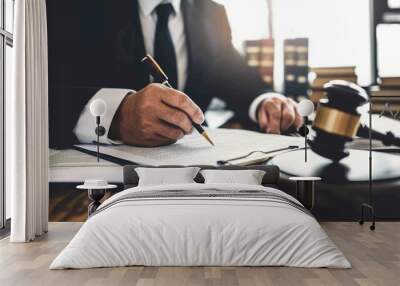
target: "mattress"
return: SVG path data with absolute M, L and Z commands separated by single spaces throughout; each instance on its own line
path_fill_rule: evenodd
M 114 267 L 139 265 L 150 266 L 276 266 L 350 268 L 350 264 L 312 215 L 294 198 L 277 189 L 260 186 L 231 184 L 192 184 L 134 187 L 121 192 L 106 200 L 84 224 L 72 240 L 50 265 L 50 269 Z

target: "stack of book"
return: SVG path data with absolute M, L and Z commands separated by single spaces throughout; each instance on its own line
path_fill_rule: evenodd
M 371 97 L 372 101 L 372 112 L 375 113 L 384 113 L 382 112 L 396 113 L 400 111 L 400 77 L 382 77 L 379 81 L 379 86 L 375 86 L 371 87 L 370 92 Z
M 258 70 L 261 76 L 266 83 L 273 89 L 273 79 L 274 75 L 273 71 L 274 69 L 274 39 L 262 39 L 260 40 L 249 40 L 244 42 L 244 47 L 245 55 L 247 62 L 249 66 Z
M 309 88 L 308 83 L 308 56 L 309 48 L 308 50 L 309 43 L 307 38 L 298 38 L 294 39 L 286 39 L 284 42 L 284 74 L 285 94 L 290 97 L 297 99 L 301 97 L 306 97 Z
M 311 75 L 310 73 L 310 78 L 314 78 L 311 81 L 311 88 L 309 91 L 309 99 L 315 103 L 319 102 L 320 99 L 325 97 L 325 92 L 324 94 L 323 86 L 327 83 L 332 80 L 345 80 L 350 82 L 357 83 L 357 76 L 355 72 L 355 67 L 321 67 L 317 68 L 310 68 Z

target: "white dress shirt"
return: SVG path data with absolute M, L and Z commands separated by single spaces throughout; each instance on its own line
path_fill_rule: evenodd
M 174 9 L 174 13 L 170 15 L 168 24 L 175 50 L 177 62 L 178 90 L 184 91 L 188 73 L 188 53 L 184 28 L 184 23 L 183 14 L 180 8 L 181 4 L 181 0 L 139 0 L 140 18 L 146 53 L 153 55 L 155 35 L 157 20 L 157 15 L 155 9 L 160 3 L 171 3 Z M 98 139 L 94 132 L 96 125 L 95 118 L 91 115 L 89 106 L 94 99 L 103 99 L 107 105 L 107 111 L 104 117 L 101 118 L 101 125 L 105 127 L 107 136 L 100 137 L 100 142 L 106 144 L 115 144 L 119 143 L 108 138 L 108 134 L 113 118 L 125 96 L 136 91 L 124 89 L 117 89 L 103 88 L 98 91 L 91 99 L 85 107 L 81 114 L 75 127 L 74 132 L 78 139 L 82 143 L 92 143 Z M 274 94 L 268 93 L 255 98 L 249 109 L 249 116 L 253 121 L 257 121 L 256 111 L 259 104 L 265 99 L 272 96 Z
M 172 40 L 175 50 L 177 62 L 177 68 L 178 90 L 184 91 L 188 73 L 188 53 L 184 28 L 184 23 L 183 14 L 180 8 L 181 0 L 172 0 L 168 1 L 156 0 L 139 0 L 140 12 L 140 18 L 144 39 L 145 49 L 148 54 L 153 55 L 154 53 L 154 47 L 155 35 L 157 20 L 157 15 L 154 9 L 161 3 L 171 3 L 175 12 L 170 15 L 168 25 Z

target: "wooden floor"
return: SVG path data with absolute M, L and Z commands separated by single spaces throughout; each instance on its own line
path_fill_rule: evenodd
M 254 285 L 258 286 L 267 285 L 344 285 L 348 286 L 355 285 L 367 286 L 374 285 L 391 286 L 400 284 L 400 222 L 377 223 L 377 231 L 372 232 L 368 229 L 368 225 L 360 226 L 356 223 L 344 222 L 332 223 L 322 223 L 325 230 L 336 243 L 353 265 L 352 269 L 347 270 L 329 269 L 311 269 L 276 267 L 135 267 L 80 270 L 48 270 L 49 264 L 68 242 L 80 227 L 82 223 L 51 223 L 49 233 L 35 242 L 28 244 L 10 244 L 7 238 L 0 241 L 0 285 L 7 286 L 27 285 L 31 286 L 42 285 L 60 286 L 65 285 L 71 286 L 92 285 L 133 285 L 142 286 L 165 285 L 169 286 L 190 285 L 239 285 L 246 286 Z

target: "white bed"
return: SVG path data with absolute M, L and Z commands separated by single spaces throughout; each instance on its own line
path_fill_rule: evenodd
M 51 264 L 50 269 L 108 267 L 135 265 L 158 266 L 276 266 L 350 268 L 350 263 L 327 235 L 316 220 L 295 199 L 279 190 L 262 186 L 229 184 L 193 184 L 133 187 L 117 194 L 105 201 L 81 228 L 73 239 Z

